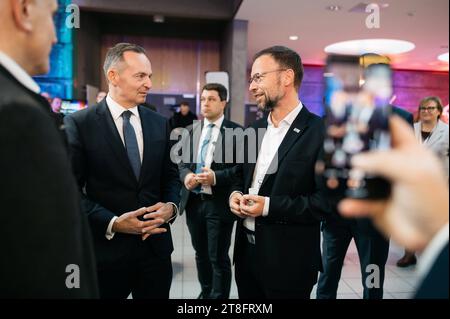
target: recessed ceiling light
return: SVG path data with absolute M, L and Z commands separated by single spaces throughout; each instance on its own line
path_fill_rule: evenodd
M 157 14 L 153 16 L 153 22 L 156 23 L 164 23 L 165 21 L 165 17 L 163 15 Z
M 383 8 L 388 8 L 389 7 L 389 3 L 384 3 L 380 5 L 382 9 Z
M 441 61 L 449 63 L 449 52 L 442 54 L 438 56 L 438 59 Z
M 342 7 L 338 5 L 330 5 L 326 7 L 327 10 L 332 11 L 338 11 L 342 9 Z
M 384 54 L 385 55 L 398 54 L 408 52 L 414 49 L 415 45 L 410 42 L 401 40 L 385 39 L 362 39 L 360 40 L 354 40 L 335 43 L 328 46 L 324 49 L 326 53 L 344 54 L 351 55 L 360 55 L 368 53 Z
M 290 37 L 289 35 L 289 39 L 293 41 L 299 40 L 298 39 L 299 37 L 295 35 L 291 35 Z

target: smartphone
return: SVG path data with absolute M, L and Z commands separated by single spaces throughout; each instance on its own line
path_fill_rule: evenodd
M 364 199 L 374 199 L 385 198 L 390 195 L 390 182 L 380 177 L 366 174 L 351 167 L 351 158 L 356 154 L 367 151 L 389 149 L 391 144 L 388 122 L 391 110 L 390 101 L 393 93 L 392 84 L 392 72 L 389 63 L 364 63 L 362 56 L 329 55 L 327 61 L 324 76 L 325 84 L 324 99 L 326 132 L 323 146 L 324 158 L 316 164 L 316 170 L 322 178 L 329 196 L 338 200 L 346 197 Z

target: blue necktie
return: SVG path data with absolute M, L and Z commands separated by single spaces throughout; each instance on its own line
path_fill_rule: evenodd
M 139 150 L 135 132 L 133 127 L 130 122 L 130 118 L 133 112 L 130 111 L 125 111 L 122 113 L 123 121 L 123 131 L 125 146 L 130 163 L 133 171 L 137 179 L 139 179 L 141 164 Z
M 196 169 L 195 173 L 198 174 L 202 172 L 202 168 L 205 166 L 205 162 L 208 148 L 211 138 L 212 134 L 212 131 L 215 125 L 216 124 L 210 124 L 208 125 L 208 129 L 206 133 L 205 137 L 201 145 L 200 151 L 198 154 L 197 160 Z M 201 189 L 201 185 L 198 186 L 198 187 L 193 190 L 193 192 L 198 193 L 199 193 Z

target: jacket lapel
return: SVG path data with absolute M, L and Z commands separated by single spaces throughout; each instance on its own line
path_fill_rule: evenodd
M 99 103 L 99 106 L 97 110 L 97 122 L 100 128 L 100 131 L 103 132 L 105 139 L 108 143 L 116 157 L 128 174 L 133 180 L 137 182 L 131 167 L 125 148 L 118 132 L 116 126 L 110 113 L 106 103 L 106 98 L 103 101 Z
M 439 121 L 435 129 L 432 133 L 427 142 L 426 140 L 427 147 L 431 147 L 435 144 L 441 139 L 443 134 L 445 134 L 443 127 Z
M 272 168 L 277 168 L 276 172 L 289 151 L 307 128 L 308 126 L 307 124 L 310 113 L 303 104 L 302 109 L 293 122 L 290 127 L 278 149 L 278 150 L 270 166 Z M 264 178 L 260 188 L 265 184 L 270 176 L 274 176 L 276 173 L 274 174 L 266 174 Z

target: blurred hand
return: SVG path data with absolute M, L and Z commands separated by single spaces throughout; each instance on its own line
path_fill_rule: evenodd
M 214 171 L 209 168 L 203 167 L 202 169 L 202 173 L 196 175 L 197 181 L 199 183 L 205 186 L 209 186 L 213 185 L 214 181 Z
M 390 199 L 377 201 L 371 200 L 361 200 L 345 199 L 339 205 L 339 209 L 342 215 L 349 217 L 369 216 L 373 218 L 375 225 L 388 236 L 401 245 L 412 251 L 424 249 L 439 230 L 448 222 L 449 202 L 449 189 L 441 163 L 431 152 L 417 142 L 413 132 L 406 122 L 397 117 L 393 117 L 390 122 L 393 150 L 372 152 L 358 155 L 352 158 L 353 167 L 368 173 L 384 176 L 392 182 L 393 190 Z
M 197 181 L 196 174 L 192 173 L 186 175 L 184 182 L 185 187 L 190 191 L 196 188 L 199 184 Z
M 248 195 L 243 195 L 243 200 L 241 200 L 240 210 L 242 214 L 247 216 L 250 217 L 257 217 L 262 215 L 264 207 L 265 202 L 265 198 L 262 196 L 254 195 L 250 195 L 246 194 Z
M 241 209 L 240 211 L 241 201 L 244 201 L 242 193 L 236 192 L 230 197 L 229 202 L 229 204 L 231 212 L 241 218 L 245 218 L 246 216 L 242 214 Z

